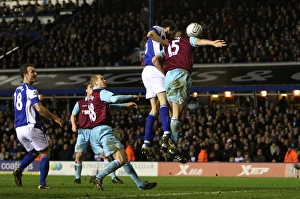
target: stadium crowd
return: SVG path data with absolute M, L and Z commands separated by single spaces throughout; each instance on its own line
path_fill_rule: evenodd
M 25 62 L 34 63 L 36 68 L 53 67 L 79 67 L 100 66 L 125 65 L 142 65 L 142 59 L 135 61 L 126 59 L 126 55 L 136 47 L 143 47 L 148 29 L 149 6 L 143 0 L 129 1 L 114 0 L 110 1 L 96 1 L 91 5 L 84 5 L 73 14 L 78 13 L 64 23 L 58 15 L 57 21 L 41 24 L 38 19 L 38 12 L 31 23 L 20 17 L 20 9 L 10 9 L 6 6 L 1 8 L 1 14 L 15 15 L 16 21 L 5 21 L 4 16 L 0 22 L 1 34 L 0 38 L 1 48 L 1 55 L 19 45 L 17 52 L 4 57 L 0 63 L 0 69 L 18 68 Z M 177 0 L 156 1 L 155 7 L 156 19 L 155 24 L 159 24 L 166 19 L 174 20 L 180 29 L 184 29 L 190 22 L 197 22 L 203 26 L 203 38 L 214 39 L 224 39 L 228 47 L 218 50 L 214 50 L 210 47 L 202 47 L 195 50 L 195 63 L 202 63 L 269 62 L 300 61 L 300 3 L 296 0 L 279 1 L 273 0 L 264 1 L 254 0 L 215 0 L 205 1 L 191 0 L 187 1 Z M 252 104 L 241 104 L 232 109 L 226 108 L 226 105 L 218 106 L 214 103 L 205 106 L 200 103 L 196 108 L 188 108 L 184 115 L 179 149 L 190 162 L 205 161 L 254 161 L 283 162 L 286 153 L 291 146 L 299 155 L 300 143 L 299 131 L 300 125 L 300 110 L 291 104 L 282 103 L 278 104 L 272 104 L 268 107 L 254 108 Z M 117 136 L 125 146 L 133 147 L 136 161 L 146 160 L 140 151 L 143 143 L 144 127 L 149 107 L 133 110 L 127 110 L 114 112 L 112 125 Z M 77 134 L 72 132 L 70 125 L 70 112 L 54 110 L 65 122 L 63 129 L 45 120 L 45 132 L 49 139 L 51 147 L 51 160 L 74 160 L 74 148 Z M 0 160 L 20 160 L 24 154 L 24 150 L 17 140 L 13 126 L 13 114 L 10 109 L 0 110 L 0 143 L 1 149 Z M 155 152 L 157 161 L 167 161 L 170 159 L 158 151 L 161 142 L 162 130 L 160 120 L 155 123 L 155 136 L 152 148 Z M 40 39 L 30 45 L 25 45 L 33 39 L 32 32 L 40 32 Z M 92 160 L 97 159 L 89 149 L 85 154 L 85 160 Z M 45 13 L 52 4 L 49 0 L 43 7 Z M 45 102 L 50 109 L 51 102 Z M 24 15 L 28 7 L 24 6 Z M 76 9 L 79 6 L 73 3 Z
M 289 147 L 300 155 L 300 136 L 299 132 L 300 124 L 300 109 L 295 107 L 292 103 L 288 105 L 286 101 L 281 101 L 277 104 L 271 103 L 269 107 L 260 106 L 256 110 L 251 102 L 245 102 L 233 108 L 226 108 L 226 104 L 220 105 L 215 102 L 209 105 L 196 104 L 194 98 L 190 103 L 184 115 L 179 144 L 179 149 L 186 158 L 191 162 L 215 161 L 230 162 L 241 162 L 245 161 L 262 162 L 283 162 Z M 141 108 L 120 110 L 113 112 L 113 118 L 111 122 L 116 135 L 126 147 L 132 147 L 134 151 L 135 161 L 145 161 L 146 159 L 140 150 L 143 143 L 144 127 L 146 117 L 150 107 L 141 105 Z M 60 116 L 64 121 L 64 126 L 60 127 L 46 120 L 44 124 L 45 134 L 48 136 L 51 148 L 51 160 L 74 160 L 74 146 L 76 142 L 77 134 L 72 132 L 69 113 L 65 111 L 60 112 L 61 108 L 52 111 Z M 0 160 L 20 160 L 25 152 L 16 138 L 15 132 L 13 126 L 13 113 L 8 110 L 4 111 L 0 111 L 0 143 L 1 149 Z M 170 159 L 159 151 L 161 142 L 161 138 L 163 134 L 161 123 L 159 120 L 155 123 L 155 135 L 152 149 L 156 156 L 156 161 L 170 161 Z M 85 152 L 84 160 L 97 160 L 100 158 L 94 155 L 90 149 Z M 50 102 L 43 102 L 51 109 L 52 106 Z
M 8 22 L 3 18 L 0 24 L 2 34 L 0 38 L 2 48 L 0 52 L 4 53 L 20 45 L 19 50 L 14 54 L 5 57 L 1 63 L 0 69 L 17 68 L 24 62 L 34 63 L 38 67 L 77 67 L 127 65 L 142 65 L 142 58 L 135 60 L 130 60 L 125 57 L 135 48 L 144 46 L 148 28 L 149 6 L 142 0 L 132 2 L 116 0 L 110 1 L 95 1 L 90 5 L 84 4 L 80 6 L 69 0 L 66 4 L 72 3 L 73 7 L 77 8 L 79 14 L 62 23 L 57 14 L 57 21 L 40 24 L 38 20 L 38 15 L 30 22 L 14 13 L 16 9 L 11 9 L 10 13 L 16 15 L 15 20 Z M 161 24 L 162 20 L 169 19 L 174 20 L 180 29 L 184 29 L 191 22 L 197 22 L 203 26 L 203 38 L 213 39 L 224 39 L 228 47 L 215 51 L 211 46 L 195 49 L 195 63 L 224 63 L 247 62 L 267 62 L 300 61 L 299 43 L 300 39 L 300 3 L 296 0 L 280 1 L 270 0 L 266 1 L 252 0 L 241 1 L 235 0 L 228 0 L 224 1 L 218 0 L 203 1 L 191 0 L 187 1 L 177 0 L 155 1 L 155 24 Z M 32 39 L 32 31 L 40 31 L 40 39 L 30 45 L 24 45 Z M 46 11 L 58 6 L 49 0 L 44 6 Z M 60 24 L 59 28 L 52 29 L 56 23 Z M 4 7 L 2 13 L 9 8 Z M 2 30 L 4 25 L 6 29 Z

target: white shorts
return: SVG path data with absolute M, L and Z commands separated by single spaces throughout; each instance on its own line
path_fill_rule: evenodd
M 165 92 L 164 84 L 164 80 L 165 76 L 154 66 L 145 66 L 142 72 L 142 80 L 146 90 L 146 99 L 148 99 L 156 97 L 158 93 Z
M 24 126 L 20 127 L 18 127 L 16 128 L 16 132 L 18 139 L 23 146 L 24 146 L 27 152 L 29 152 L 33 150 L 34 149 L 37 151 L 41 151 L 47 148 L 49 145 L 48 141 L 45 135 L 41 129 L 32 127 Z

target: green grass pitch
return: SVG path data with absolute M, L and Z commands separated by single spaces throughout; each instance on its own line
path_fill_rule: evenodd
M 290 198 L 295 199 L 299 197 L 300 185 L 300 179 L 296 178 L 257 178 L 213 177 L 141 177 L 144 180 L 157 182 L 158 186 L 151 190 L 139 190 L 130 178 L 122 176 L 120 177 L 124 182 L 124 184 L 112 184 L 110 176 L 108 176 L 104 179 L 103 184 L 104 191 L 97 191 L 93 185 L 89 183 L 89 176 L 82 177 L 82 184 L 73 184 L 74 176 L 48 176 L 47 182 L 52 188 L 47 190 L 40 190 L 37 188 L 39 180 L 39 175 L 23 175 L 23 187 L 17 187 L 14 182 L 13 175 L 0 175 L 0 198 L 5 199 L 74 199 L 129 198 L 156 199 L 183 199 L 230 199 L 234 198 L 243 199 L 286 199 Z

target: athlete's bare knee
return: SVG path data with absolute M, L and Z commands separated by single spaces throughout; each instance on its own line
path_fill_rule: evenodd
M 118 161 L 121 165 L 122 166 L 126 164 L 128 160 L 127 156 L 124 150 L 122 149 L 123 150 L 118 150 L 117 152 L 113 154 L 113 158 Z
M 50 149 L 48 146 L 47 148 L 38 152 L 42 157 L 45 156 L 50 157 Z
M 83 158 L 83 153 L 81 152 L 77 152 L 75 156 L 75 162 L 79 163 L 82 162 Z

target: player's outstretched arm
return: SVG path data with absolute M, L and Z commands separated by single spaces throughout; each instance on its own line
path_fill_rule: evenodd
M 214 44 L 213 46 L 218 47 L 222 47 L 226 46 L 226 44 L 224 40 L 216 40 L 215 39 Z
M 224 40 L 213 40 L 215 41 L 204 39 L 197 39 L 195 42 L 195 46 L 212 45 L 210 46 L 218 47 L 222 47 L 226 46 L 226 44 Z
M 127 107 L 131 107 L 136 109 L 137 108 L 137 104 L 133 102 L 127 102 L 129 103 L 125 103 L 126 108 Z
M 110 107 L 112 110 L 116 110 L 122 108 L 137 108 L 137 104 L 133 102 L 128 102 L 126 103 L 111 104 L 110 103 Z
M 139 100 L 139 96 L 135 95 L 114 95 L 112 96 L 111 96 L 109 100 L 110 100 L 110 103 L 122 103 L 130 101 L 137 101 Z

